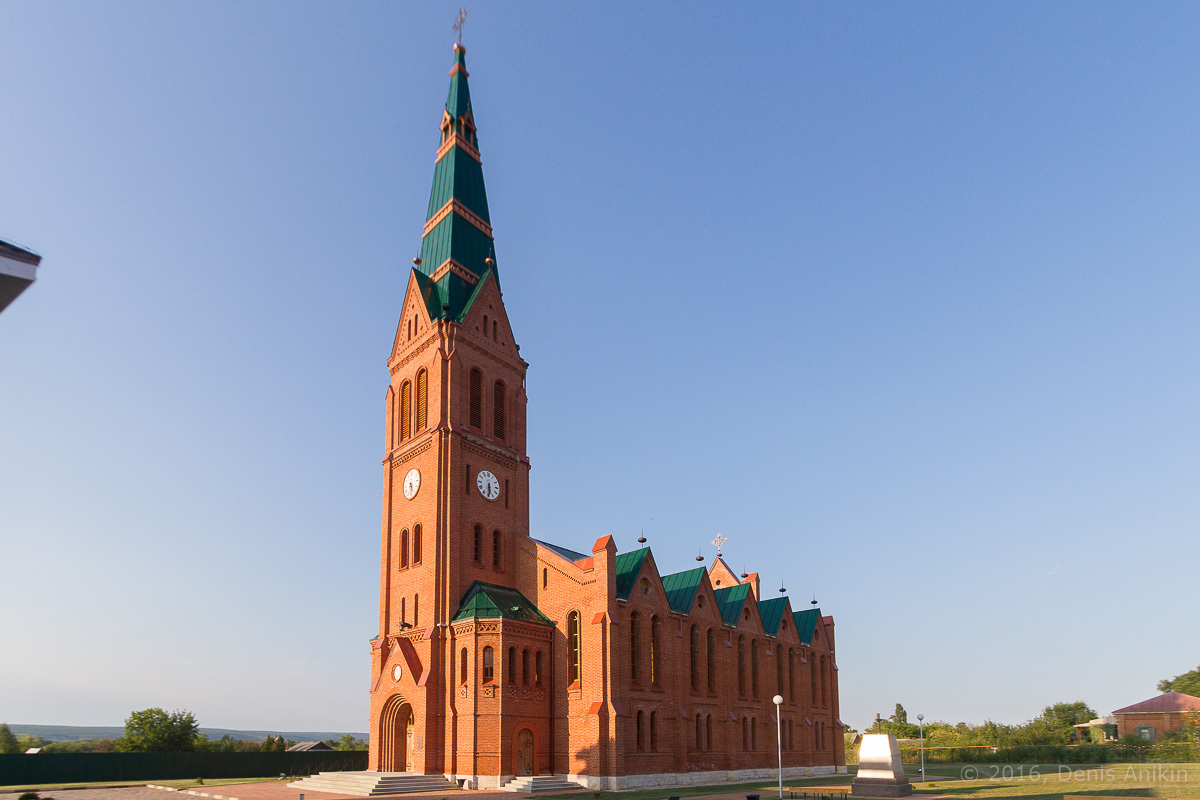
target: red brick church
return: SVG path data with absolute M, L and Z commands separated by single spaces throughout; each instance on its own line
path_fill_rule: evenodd
M 598 789 L 774 777 L 778 712 L 786 777 L 844 771 L 833 619 L 814 608 L 794 609 L 788 597 L 761 598 L 757 575 L 737 576 L 721 558 L 689 570 L 659 564 L 648 547 L 621 552 L 613 538 L 553 544 L 533 538 L 529 526 L 529 460 L 526 454 L 526 370 L 503 299 L 463 48 L 456 45 L 419 260 L 414 260 L 388 365 L 378 637 L 372 640 L 370 770 L 442 775 L 478 788 L 500 787 L 519 775 L 557 776 Z

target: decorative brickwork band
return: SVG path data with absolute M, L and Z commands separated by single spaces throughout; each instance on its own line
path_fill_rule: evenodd
M 481 163 L 481 157 L 478 149 L 465 138 L 459 132 L 455 131 L 441 144 L 436 154 L 435 163 L 439 160 L 453 147 L 457 145 L 468 155 L 472 157 L 477 162 Z
M 492 237 L 492 227 L 480 217 L 472 212 L 456 198 L 452 198 L 439 209 L 427 222 L 424 227 L 423 236 L 427 235 L 444 219 L 452 213 L 456 213 L 472 224 L 491 239 Z
M 453 273 L 461 278 L 469 284 L 474 285 L 479 278 L 462 265 L 453 259 L 448 259 L 431 275 L 431 279 L 436 282 L 449 273 Z

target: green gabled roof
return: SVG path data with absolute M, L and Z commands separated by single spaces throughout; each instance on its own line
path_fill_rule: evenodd
M 734 625 L 738 623 L 741 610 L 750 591 L 750 584 L 746 583 L 717 589 L 714 594 L 724 622 L 728 625 Z
M 616 591 L 618 599 L 628 599 L 649 550 L 645 548 L 617 555 L 615 560 L 616 576 Z
M 705 567 L 698 567 L 694 569 L 664 576 L 662 582 L 670 606 L 673 611 L 687 614 L 691 607 L 706 572 Z
M 817 623 L 821 616 L 821 612 L 819 608 L 814 608 L 793 613 L 797 633 L 801 642 L 806 645 L 811 644 L 814 631 Z
M 788 604 L 786 596 L 758 602 L 758 610 L 766 635 L 777 635 L 779 627 Z
M 554 624 L 536 606 L 517 590 L 475 580 L 470 586 L 461 601 L 459 610 L 452 621 L 475 618 L 501 618 L 550 625 Z
M 434 286 L 438 298 L 427 300 L 432 318 L 461 321 L 489 271 L 496 281 L 494 243 L 489 232 L 491 224 L 482 167 L 477 157 L 478 140 L 474 127 L 464 49 L 457 44 L 445 112 L 450 118 L 450 133 L 456 135 L 455 143 L 444 150 L 436 162 L 427 214 L 427 223 L 452 201 L 459 203 L 423 236 L 418 271 L 432 277 L 450 258 L 476 278 L 463 277 L 452 271 L 442 275 Z M 472 221 L 472 215 L 482 221 L 483 229 Z

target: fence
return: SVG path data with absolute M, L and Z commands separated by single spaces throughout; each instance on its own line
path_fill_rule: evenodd
M 1131 763 L 1153 762 L 1160 763 L 1200 762 L 1200 750 L 1195 743 L 1177 742 L 1146 745 L 1109 744 L 1105 745 L 1037 745 L 932 747 L 927 744 L 924 750 L 926 763 L 1051 763 L 1074 764 Z M 900 749 L 903 764 L 919 764 L 921 749 L 907 744 Z
M 323 771 L 366 770 L 367 751 L 327 751 L 323 752 L 248 752 L 106 753 L 72 753 L 0 754 L 0 786 L 109 781 L 140 781 L 207 778 L 275 777 L 279 775 L 304 776 Z

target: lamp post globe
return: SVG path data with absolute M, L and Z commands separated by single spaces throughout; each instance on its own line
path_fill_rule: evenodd
M 924 717 L 922 713 L 917 715 L 919 724 L 921 755 L 921 762 L 920 771 L 922 783 L 926 780 L 925 773 L 925 769 L 923 749 L 923 721 Z

